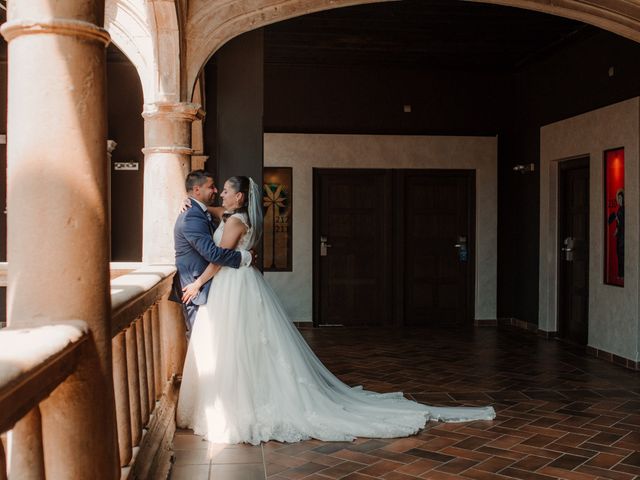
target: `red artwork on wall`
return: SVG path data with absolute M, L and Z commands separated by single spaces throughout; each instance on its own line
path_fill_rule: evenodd
M 605 284 L 624 286 L 624 237 L 625 233 L 624 208 L 624 147 L 605 151 L 604 156 L 605 227 Z

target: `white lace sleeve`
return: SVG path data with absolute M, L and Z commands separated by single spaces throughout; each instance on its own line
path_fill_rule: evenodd
M 248 217 L 246 213 L 236 213 L 232 215 L 228 218 L 235 218 L 239 220 L 240 222 L 244 224 L 248 231 L 250 228 Z

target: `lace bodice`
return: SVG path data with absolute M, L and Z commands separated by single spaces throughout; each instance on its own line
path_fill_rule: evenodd
M 228 218 L 236 218 L 242 222 L 247 228 L 247 232 L 245 232 L 239 241 L 236 250 L 248 250 L 250 247 L 249 243 L 250 235 L 246 234 L 250 232 L 248 217 L 246 213 L 235 213 Z M 225 222 L 221 222 L 218 227 L 214 233 L 213 239 L 215 244 L 219 246 L 222 238 L 225 224 Z

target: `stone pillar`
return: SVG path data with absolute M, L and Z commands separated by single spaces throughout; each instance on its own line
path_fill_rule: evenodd
M 184 183 L 185 177 L 191 169 L 191 130 L 192 122 L 203 117 L 204 113 L 196 103 L 155 103 L 145 105 L 143 116 L 145 118 L 144 179 L 143 226 L 143 262 L 153 264 L 174 264 L 173 226 L 186 193 Z
M 115 479 L 120 477 L 115 428 L 114 395 L 112 382 L 106 164 L 105 48 L 110 37 L 103 28 L 104 0 L 9 1 L 7 20 L 0 31 L 8 42 L 8 101 L 7 200 L 9 237 L 7 246 L 8 272 L 7 317 L 11 327 L 62 323 L 70 319 L 82 319 L 89 325 L 92 340 L 84 347 L 78 370 L 40 404 L 46 478 L 51 479 Z M 13 478 L 28 478 L 28 472 L 12 472 Z
M 41 416 L 39 407 L 35 407 L 16 424 L 11 433 L 11 458 L 10 471 L 23 473 L 20 478 L 26 480 L 45 480 L 43 446 L 42 441 L 41 420 Z

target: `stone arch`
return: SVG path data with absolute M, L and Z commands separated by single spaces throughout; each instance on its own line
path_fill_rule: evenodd
M 171 0 L 106 0 L 105 5 L 105 27 L 110 34 L 114 43 L 135 65 L 142 83 L 145 103 L 164 102 L 178 102 L 181 98 L 181 61 L 181 31 L 179 17 L 179 4 Z
M 148 60 L 152 58 L 153 47 L 151 37 L 148 32 L 148 21 L 146 13 L 135 0 L 106 0 L 105 5 L 105 29 L 109 32 L 112 41 L 131 62 L 135 66 L 142 85 L 144 98 L 152 93 L 152 85 L 148 74 L 149 68 Z
M 287 19 L 311 13 L 342 7 L 370 3 L 381 3 L 387 0 L 279 0 L 191 0 L 185 24 L 186 52 L 185 77 L 187 98 L 190 98 L 199 72 L 206 62 L 224 43 L 245 32 Z M 478 3 L 489 3 L 537 11 L 576 20 L 599 27 L 640 43 L 640 4 L 625 0 L 468 0 Z

